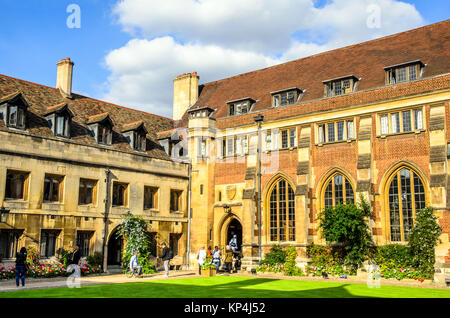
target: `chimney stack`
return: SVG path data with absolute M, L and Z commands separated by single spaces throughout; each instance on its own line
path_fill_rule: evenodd
M 192 73 L 186 73 L 178 76 L 173 80 L 174 84 L 173 109 L 173 120 L 180 120 L 188 109 L 191 106 L 197 101 L 198 97 L 198 89 L 199 77 L 196 71 Z
M 65 58 L 67 59 L 62 59 L 61 61 L 57 63 L 57 73 L 56 88 L 58 88 L 63 96 L 67 98 L 71 98 L 72 88 L 72 77 L 73 67 L 74 63 L 71 61 L 69 57 Z

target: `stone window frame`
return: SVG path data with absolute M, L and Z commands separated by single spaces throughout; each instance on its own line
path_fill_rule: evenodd
M 315 145 L 320 146 L 328 144 L 332 144 L 345 142 L 349 142 L 356 141 L 356 117 L 348 117 L 344 118 L 336 119 L 325 121 L 319 122 L 314 125 L 315 133 Z M 338 141 L 338 123 L 342 122 L 344 123 L 343 128 L 343 139 Z M 333 124 L 334 128 L 334 135 L 335 139 L 329 142 L 328 126 Z M 353 132 L 349 138 L 349 122 L 353 122 Z M 321 127 L 324 127 L 323 134 L 323 140 L 320 140 L 320 133 Z
M 426 109 L 424 104 L 419 106 L 415 106 L 403 107 L 392 109 L 386 112 L 380 112 L 376 114 L 376 136 L 379 138 L 385 138 L 389 136 L 395 135 L 420 133 L 426 131 Z M 399 132 L 392 132 L 392 115 L 398 113 L 399 122 L 400 126 L 399 128 Z M 405 112 L 410 112 L 410 124 L 411 130 L 407 131 L 404 131 L 403 114 Z M 422 115 L 422 128 L 416 128 L 416 120 L 415 122 L 416 114 L 416 110 L 420 110 Z M 383 116 L 387 116 L 388 129 L 388 133 L 382 133 L 382 125 L 381 121 Z
M 94 179 L 84 178 L 80 178 L 79 180 L 78 205 L 87 206 L 96 206 L 97 204 L 97 196 L 98 180 Z M 81 193 L 81 187 L 82 183 L 86 183 L 85 184 L 89 183 L 93 184 L 92 189 L 92 202 L 90 203 L 85 203 L 81 202 L 80 203 L 82 191 Z
M 5 186 L 4 201 L 27 201 L 28 199 L 29 185 L 31 176 L 31 172 L 29 171 L 23 171 L 15 169 L 8 169 L 6 170 L 5 179 Z M 7 192 L 8 174 L 12 173 L 11 174 L 19 175 L 23 175 L 25 176 L 23 184 L 22 193 L 22 198 L 13 198 L 7 197 Z
M 144 211 L 149 210 L 158 210 L 159 208 L 159 196 L 160 188 L 156 186 L 152 185 L 144 185 L 143 200 L 143 209 Z M 146 194 L 147 194 L 146 190 L 151 190 L 148 192 L 151 192 L 153 197 L 152 202 L 153 202 L 153 206 L 150 207 L 146 206 Z

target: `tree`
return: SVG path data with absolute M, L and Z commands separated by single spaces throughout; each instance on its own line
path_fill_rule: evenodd
M 149 261 L 151 246 L 151 242 L 146 231 L 147 227 L 146 221 L 142 217 L 135 216 L 128 212 L 124 219 L 118 227 L 117 237 L 122 237 L 126 242 L 125 249 L 123 255 L 123 262 L 128 265 L 132 256 L 134 251 L 138 251 L 138 259 L 139 263 L 143 268 L 143 274 L 153 273 L 155 269 L 154 265 Z
M 371 216 L 370 206 L 361 195 L 360 197 L 360 203 L 357 207 L 355 204 L 340 204 L 334 207 L 327 208 L 319 214 L 318 218 L 319 222 L 319 226 L 328 245 L 332 246 L 335 251 L 338 251 L 342 258 L 343 264 L 349 267 L 354 272 L 370 254 L 374 245 L 372 237 L 366 218 Z
M 439 237 L 442 231 L 441 227 L 438 223 L 437 218 L 434 214 L 432 208 L 428 207 L 420 210 L 416 212 L 415 222 L 410 232 L 408 240 L 408 245 L 410 248 L 411 255 L 414 266 L 420 270 L 426 277 L 432 279 L 434 275 L 435 253 L 435 248 L 439 242 Z

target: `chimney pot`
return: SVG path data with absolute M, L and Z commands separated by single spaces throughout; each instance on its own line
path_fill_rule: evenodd
M 58 88 L 63 96 L 67 98 L 71 98 L 72 80 L 73 67 L 74 63 L 71 61 L 69 57 L 68 57 L 64 59 L 57 63 L 57 73 L 56 88 Z

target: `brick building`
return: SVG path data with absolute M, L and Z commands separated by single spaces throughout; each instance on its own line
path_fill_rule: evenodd
M 192 204 L 191 259 L 200 245 L 225 247 L 233 234 L 237 234 L 244 254 L 244 265 L 254 264 L 258 259 L 258 139 L 261 145 L 261 227 L 263 252 L 267 252 L 273 244 L 296 245 L 299 254 L 298 263 L 306 262 L 305 248 L 310 242 L 324 243 L 317 233 L 317 213 L 325 207 L 348 201 L 357 202 L 362 194 L 371 204 L 376 217 L 369 224 L 377 244 L 397 243 L 405 244 L 417 210 L 426 206 L 433 206 L 443 229 L 441 243 L 436 250 L 438 267 L 450 266 L 450 182 L 447 156 L 450 139 L 450 20 L 405 32 L 326 52 L 267 68 L 200 85 L 197 73 L 183 74 L 174 79 L 174 132 L 184 131 L 192 165 Z M 255 118 L 263 114 L 260 140 Z M 165 132 L 160 141 L 170 145 L 170 133 Z

